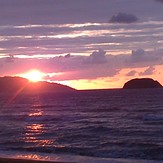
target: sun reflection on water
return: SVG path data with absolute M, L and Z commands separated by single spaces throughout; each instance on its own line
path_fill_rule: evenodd
M 53 144 L 53 140 L 45 139 L 46 138 L 42 135 L 46 132 L 46 129 L 44 125 L 42 124 L 30 124 L 32 125 L 27 125 L 25 129 L 26 133 L 25 134 L 24 141 L 27 143 L 33 143 L 33 146 L 36 146 L 34 147 L 39 146 L 43 147 L 45 146 L 49 146 Z
M 31 110 L 28 115 L 28 121 L 25 127 L 25 134 L 23 140 L 24 138 L 25 143 L 27 143 L 27 147 L 30 143 L 30 147 L 32 146 L 34 147 L 32 148 L 40 146 L 39 147 L 49 146 L 53 144 L 53 140 L 46 139 L 46 137 L 44 135 L 48 132 L 48 128 L 45 124 L 43 120 L 43 116 L 45 115 L 44 110 L 42 108 L 34 107 L 32 106 L 41 106 L 41 103 L 39 103 L 39 98 L 34 100 L 34 104 L 32 105 Z
M 47 130 L 46 127 L 42 124 L 30 124 L 26 126 L 25 131 L 26 131 L 24 141 L 27 143 L 35 143 L 32 145 L 37 146 L 48 146 L 52 144 L 53 144 L 53 140 L 45 139 L 44 135 L 43 137 L 44 132 L 45 134 Z
M 27 126 L 26 127 L 26 128 L 29 133 L 28 134 L 30 133 L 31 136 L 32 132 L 34 134 L 40 134 L 44 132 L 43 125 L 44 124 L 32 124 Z
M 42 111 L 40 111 L 38 112 L 31 113 L 27 116 L 31 117 L 40 116 L 42 116 L 43 112 L 42 114 Z
M 23 159 L 36 160 L 49 160 L 51 159 L 47 156 L 42 156 L 35 154 L 23 154 L 15 156 L 19 159 Z

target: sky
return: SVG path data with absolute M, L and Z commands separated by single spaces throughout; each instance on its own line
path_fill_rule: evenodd
M 42 79 L 51 82 L 55 82 L 67 85 L 80 90 L 85 89 L 121 88 L 126 81 L 135 78 L 152 78 L 159 81 L 163 86 L 163 19 L 162 15 L 163 7 L 163 0 L 0 0 L 0 76 L 22 76 L 33 70 L 39 71 L 42 75 Z

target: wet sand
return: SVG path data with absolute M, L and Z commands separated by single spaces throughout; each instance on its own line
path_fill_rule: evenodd
M 38 160 L 34 160 L 20 159 L 6 158 L 0 158 L 0 163 L 71 163 L 69 162 L 64 162 L 50 161 Z
M 105 158 L 101 159 L 103 158 L 93 158 L 87 157 L 83 157 L 76 160 L 75 158 L 74 161 L 59 161 L 37 160 L 23 159 L 15 158 L 17 159 L 13 158 L 0 158 L 0 163 L 81 163 L 79 162 L 86 163 L 162 163 L 162 161 L 150 160 L 141 160 L 125 159 L 116 159 L 108 158 L 110 159 Z

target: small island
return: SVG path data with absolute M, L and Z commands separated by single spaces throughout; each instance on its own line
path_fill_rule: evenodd
M 135 78 L 137 79 L 133 79 L 129 81 L 124 84 L 123 89 L 135 89 L 150 88 L 162 88 L 162 85 L 157 81 L 150 78 Z
M 6 77 L 0 77 L 0 93 L 14 93 L 18 92 L 23 93 L 45 93 L 49 92 L 53 93 L 57 92 L 71 92 L 76 90 L 68 86 L 56 83 L 52 83 L 44 81 L 34 82 L 32 82 L 24 78 L 20 77 L 12 77 L 8 76 Z

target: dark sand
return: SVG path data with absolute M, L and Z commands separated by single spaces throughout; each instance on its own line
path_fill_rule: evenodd
M 71 163 L 69 162 L 64 162 L 50 161 L 36 160 L 32 160 L 20 159 L 6 158 L 0 158 L 0 163 Z

